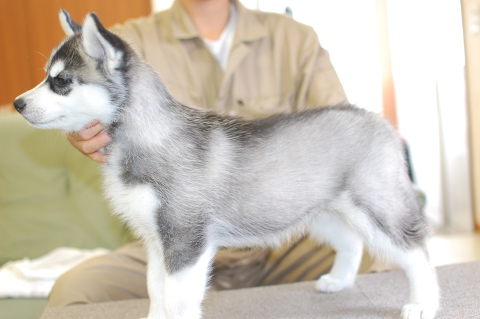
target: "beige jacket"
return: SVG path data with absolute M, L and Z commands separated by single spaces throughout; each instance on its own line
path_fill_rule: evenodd
M 171 9 L 153 14 L 148 17 L 128 21 L 111 29 L 126 38 L 161 75 L 170 91 L 178 100 L 187 105 L 250 118 L 263 117 L 276 113 L 344 103 L 347 99 L 327 53 L 320 45 L 316 34 L 312 28 L 283 15 L 250 10 L 234 0 L 238 13 L 238 19 L 235 34 L 227 67 L 224 73 L 217 61 L 205 46 L 190 18 L 178 0 L 173 3 Z

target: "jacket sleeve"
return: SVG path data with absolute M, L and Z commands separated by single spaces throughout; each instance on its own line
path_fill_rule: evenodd
M 318 107 L 332 106 L 349 103 L 342 85 L 332 64 L 328 53 L 320 44 L 316 33 L 312 30 L 307 36 L 304 43 L 300 64 L 301 66 L 299 74 L 298 85 L 296 100 L 296 109 L 299 110 Z

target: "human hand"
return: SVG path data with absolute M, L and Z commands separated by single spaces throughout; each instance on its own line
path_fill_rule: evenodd
M 100 151 L 103 147 L 110 143 L 111 138 L 106 131 L 102 132 L 106 127 L 101 124 L 97 121 L 93 121 L 89 126 L 78 132 L 74 132 L 67 135 L 67 140 L 79 151 L 93 160 L 100 163 L 105 163 L 107 158 L 106 154 Z

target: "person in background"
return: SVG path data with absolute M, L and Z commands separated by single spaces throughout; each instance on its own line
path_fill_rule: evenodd
M 111 29 L 127 40 L 141 56 L 156 69 L 175 98 L 189 106 L 250 119 L 266 117 L 281 112 L 288 112 L 347 103 L 347 98 L 327 53 L 320 45 L 317 35 L 311 27 L 299 23 L 284 15 L 249 10 L 236 0 L 176 0 L 170 9 L 115 26 Z M 220 251 L 215 258 L 211 289 L 229 289 L 316 279 L 330 270 L 335 254 L 329 247 L 321 247 L 305 238 L 298 238 L 275 250 L 259 249 L 228 249 Z M 59 278 L 50 295 L 48 306 L 55 306 L 148 297 L 146 285 L 146 255 L 141 242 L 134 242 L 113 252 L 90 260 L 76 267 Z M 67 137 L 74 147 L 97 162 L 104 162 L 108 159 L 100 149 L 110 142 L 107 129 L 95 121 L 88 128 Z

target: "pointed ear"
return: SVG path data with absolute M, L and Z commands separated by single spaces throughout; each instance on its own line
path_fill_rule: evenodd
M 114 68 L 120 66 L 122 62 L 124 50 L 124 44 L 117 36 L 105 29 L 95 13 L 89 13 L 84 21 L 83 30 L 83 47 L 88 55 L 97 60 L 101 60 L 108 59 L 108 66 Z
M 73 20 L 68 12 L 62 9 L 61 9 L 59 13 L 60 22 L 63 29 L 67 36 L 71 36 L 81 31 L 82 27 L 81 25 L 77 23 Z

